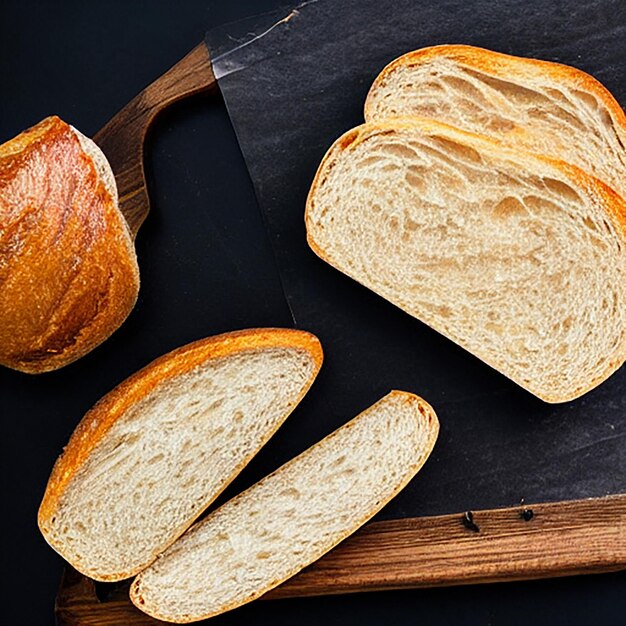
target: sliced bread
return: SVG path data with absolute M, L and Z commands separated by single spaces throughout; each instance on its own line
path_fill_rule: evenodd
M 501 144 L 427 119 L 401 118 L 366 124 L 344 134 L 329 150 L 317 173 L 308 198 L 305 217 L 309 244 L 322 259 L 440 332 L 539 397 L 551 403 L 571 400 L 590 390 L 616 371 L 626 359 L 626 202 L 610 188 L 572 165 L 504 148 Z
M 443 45 L 421 49 L 404 55 L 389 64 L 374 81 L 365 104 L 365 121 L 380 121 L 386 118 L 412 116 L 431 117 L 442 122 L 501 141 L 509 147 L 517 147 L 571 163 L 601 179 L 626 198 L 626 115 L 607 89 L 589 74 L 569 66 L 551 62 L 512 56 L 466 45 Z
M 129 577 L 149 565 L 156 556 L 176 540 L 242 469 L 274 433 L 306 393 L 322 364 L 322 351 L 319 341 L 311 334 L 298 330 L 258 329 L 230 333 L 194 342 L 159 358 L 115 388 L 86 414 L 54 467 L 39 512 L 38 524 L 47 542 L 79 571 L 96 580 L 113 581 Z
M 320 557 L 366 522 L 409 482 L 430 455 L 438 433 L 438 421 L 432 408 L 420 398 L 409 393 L 393 391 L 348 423 L 202 520 L 135 579 L 131 586 L 131 599 L 138 608 L 159 619 L 181 623 L 207 618 L 244 604 L 260 596 Z

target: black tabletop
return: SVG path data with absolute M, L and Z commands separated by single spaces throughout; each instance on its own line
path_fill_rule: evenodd
M 432 329 L 322 261 L 307 246 L 303 213 L 311 183 L 324 153 L 338 136 L 363 122 L 363 103 L 374 76 L 392 59 L 411 49 L 451 42 L 476 45 L 500 52 L 576 65 L 601 79 L 620 102 L 626 102 L 626 83 L 622 72 L 624 39 L 612 25 L 621 5 L 615 0 L 598 0 L 570 12 L 564 0 L 547 4 L 542 0 L 441 0 L 416 3 L 409 0 L 316 0 L 288 13 L 285 9 L 210 30 L 206 39 L 223 96 L 250 172 L 280 269 L 283 287 L 296 325 L 319 336 L 328 358 L 305 411 L 300 411 L 290 450 L 295 455 L 305 438 L 309 445 L 394 387 L 420 394 L 434 406 L 441 423 L 438 443 L 425 468 L 377 517 L 391 518 L 430 515 L 516 505 L 520 502 L 564 501 L 626 492 L 626 368 L 622 368 L 602 385 L 578 400 L 555 405 L 543 402 Z M 317 423 L 317 431 L 305 430 L 305 423 Z M 472 29 L 466 25 L 469 9 L 473 12 Z M 595 47 L 582 57 L 591 40 Z
M 54 624 L 53 604 L 63 561 L 45 544 L 36 527 L 36 513 L 51 466 L 83 413 L 101 396 L 135 370 L 169 349 L 208 334 L 251 326 L 291 326 L 291 314 L 280 297 L 265 244 L 258 241 L 258 211 L 254 192 L 225 108 L 219 98 L 199 96 L 179 104 L 157 121 L 147 145 L 147 175 L 154 209 L 136 241 L 143 283 L 137 308 L 121 329 L 106 343 L 85 358 L 59 372 L 33 377 L 1 369 L 3 499 L 5 512 L 3 609 L 0 624 L 25 625 Z M 50 3 L 4 0 L 0 7 L 0 143 L 48 115 L 56 114 L 91 136 L 127 101 L 203 39 L 206 29 L 278 6 L 283 2 L 242 0 L 236 3 L 197 0 L 175 3 L 164 0 Z M 621 624 L 626 613 L 626 576 L 617 574 L 487 586 L 394 592 L 339 597 L 256 603 L 214 621 L 218 623 L 314 624 L 323 621 L 340 624 L 576 624 L 580 623 Z M 273 452 L 279 458 L 291 432 L 288 425 L 261 462 L 251 466 L 239 484 L 249 482 L 260 476 Z M 225 272 L 215 272 L 218 261 Z M 626 24 L 614 24 L 624 33 Z

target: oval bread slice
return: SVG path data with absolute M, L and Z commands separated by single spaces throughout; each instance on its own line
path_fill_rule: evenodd
M 407 484 L 427 459 L 434 445 L 439 427 L 435 413 L 425 401 L 409 393 L 394 390 L 351 421 L 232 500 L 198 523 L 147 569 L 140 574 L 131 585 L 130 598 L 138 608 L 159 619 L 182 623 L 208 618 L 253 600 L 316 560 L 367 521 Z
M 500 144 L 427 119 L 400 118 L 361 126 L 344 134 L 330 149 L 318 170 L 308 198 L 305 217 L 309 244 L 321 258 L 449 338 L 542 399 L 552 403 L 574 399 L 599 384 L 620 367 L 626 358 L 626 201 L 600 181 L 567 164 L 506 149 Z
M 365 119 L 369 122 L 395 117 L 428 117 L 501 142 L 510 147 L 517 147 L 571 163 L 601 179 L 626 199 L 626 115 L 609 91 L 591 75 L 572 67 L 551 62 L 512 56 L 466 45 L 442 45 L 422 49 L 403 55 L 388 65 L 374 81 L 365 103 Z
M 39 512 L 39 526 L 48 543 L 79 571 L 96 580 L 115 581 L 135 575 L 176 539 L 223 490 L 275 432 L 309 389 L 322 363 L 322 349 L 316 337 L 300 330 L 258 329 L 225 334 L 191 343 L 159 358 L 115 388 L 85 415 L 53 469 Z

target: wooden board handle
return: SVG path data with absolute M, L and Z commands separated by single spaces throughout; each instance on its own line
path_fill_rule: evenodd
M 144 141 L 149 127 L 160 112 L 173 103 L 189 96 L 216 88 L 217 82 L 212 69 L 208 49 L 202 42 L 174 66 L 140 93 L 112 118 L 93 138 L 106 155 L 112 167 L 118 188 L 120 206 L 134 237 L 149 211 L 149 200 L 146 186 L 143 163 Z
M 473 512 L 471 522 L 464 513 L 432 517 L 402 519 L 371 523 L 315 563 L 264 596 L 269 599 L 406 588 L 494 582 L 616 571 L 626 568 L 626 494 L 603 498 L 480 511 Z M 58 626 L 152 626 L 163 623 L 142 613 L 131 604 L 128 595 L 129 582 L 103 586 L 104 595 L 98 599 L 94 582 L 67 568 L 56 603 Z

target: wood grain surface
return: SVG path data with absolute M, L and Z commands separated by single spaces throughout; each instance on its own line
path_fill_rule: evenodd
M 127 221 L 134 237 L 148 214 L 150 206 L 144 171 L 144 142 L 148 130 L 158 113 L 177 101 L 189 96 L 216 88 L 217 84 L 211 65 L 208 51 L 205 44 L 201 43 L 180 61 L 140 93 L 120 111 L 94 136 L 94 140 L 104 152 L 114 172 L 119 194 L 119 206 Z
M 401 519 L 377 522 L 367 525 L 332 551 L 288 581 L 265 595 L 263 599 L 270 599 L 395 589 L 497 582 L 626 570 L 626 494 L 578 501 L 539 504 L 430 517 Z M 68 567 L 64 575 L 55 607 L 59 626 L 144 626 L 163 623 L 142 613 L 131 604 L 128 595 L 129 581 L 113 584 L 97 584 Z

